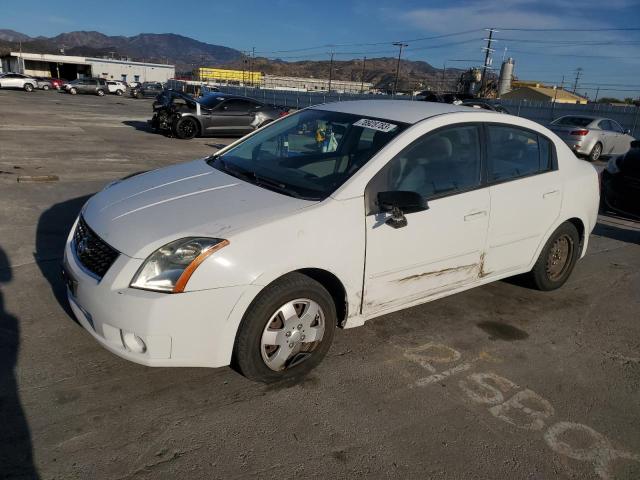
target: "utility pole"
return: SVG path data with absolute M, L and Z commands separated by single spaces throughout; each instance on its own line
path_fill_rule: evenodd
M 599 93 L 599 87 L 600 89 L 599 85 L 596 90 L 595 99 L 594 98 L 594 103 L 597 103 L 597 101 Z
M 250 65 L 249 69 L 250 73 L 249 72 L 250 79 L 250 83 L 252 87 L 254 86 L 254 82 L 253 81 L 254 77 L 253 74 L 253 70 L 255 54 L 255 47 L 252 47 L 252 51 L 250 59 Z
M 442 79 L 442 83 L 441 92 L 444 93 L 445 89 L 446 81 L 445 79 L 446 75 L 446 60 L 443 64 Z
M 364 89 L 363 85 L 364 85 L 365 72 L 366 60 L 366 56 L 364 56 L 363 59 L 362 71 L 361 76 L 361 85 L 360 92 L 361 94 L 364 93 Z
M 394 42 L 393 45 L 399 47 L 399 51 L 396 70 L 394 85 L 392 93 L 393 96 L 395 96 L 397 89 L 398 80 L 401 57 L 403 48 L 408 46 L 409 45 L 401 42 Z
M 486 84 L 486 77 L 487 69 L 491 67 L 492 61 L 491 55 L 494 50 L 492 49 L 493 37 L 493 33 L 498 31 L 492 28 L 488 28 L 489 36 L 484 40 L 487 40 L 487 46 L 482 49 L 485 51 L 485 59 L 482 73 L 481 82 L 481 91 L 484 92 Z
M 331 89 L 332 79 L 333 69 L 334 53 L 336 53 L 332 50 L 330 53 L 331 56 L 330 59 L 329 79 L 328 84 L 328 92 L 330 95 Z
M 580 66 L 576 70 L 576 75 L 573 88 L 572 93 L 575 94 L 578 86 L 578 82 L 583 70 Z

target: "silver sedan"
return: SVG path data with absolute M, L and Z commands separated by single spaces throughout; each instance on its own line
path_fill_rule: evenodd
M 555 133 L 578 155 L 585 156 L 591 161 L 597 161 L 601 156 L 618 155 L 626 153 L 630 148 L 630 143 L 635 139 L 630 134 L 630 130 L 624 130 L 616 121 L 601 117 L 571 115 L 561 117 L 553 121 L 549 127 Z

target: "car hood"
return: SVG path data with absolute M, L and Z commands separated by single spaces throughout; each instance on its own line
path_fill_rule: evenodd
M 92 230 L 115 249 L 131 257 L 144 258 L 161 246 L 176 239 L 193 236 L 227 238 L 235 232 L 258 225 L 317 203 L 293 198 L 248 183 L 211 167 L 202 159 L 141 174 L 111 185 L 91 198 L 83 209 L 84 219 Z

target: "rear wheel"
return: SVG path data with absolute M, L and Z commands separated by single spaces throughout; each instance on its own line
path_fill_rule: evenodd
M 571 223 L 565 222 L 556 229 L 550 237 L 544 247 L 535 265 L 529 274 L 531 281 L 537 289 L 544 291 L 548 291 L 556 289 L 562 286 L 568 279 L 577 261 L 580 254 L 580 238 L 576 227 Z
M 34 86 L 30 83 L 25 83 L 23 89 L 27 92 L 32 92 L 34 90 Z
M 599 143 L 596 143 L 588 156 L 588 160 L 591 162 L 597 161 L 601 156 L 602 152 L 602 144 L 598 142 Z
M 77 94 L 77 89 L 73 87 L 74 88 L 70 88 L 69 91 L 70 94 L 75 95 Z
M 98 96 L 103 96 L 105 95 L 105 91 L 101 89 L 98 89 L 97 92 L 96 92 Z
M 179 119 L 175 126 L 175 134 L 178 138 L 183 139 L 191 139 L 195 137 L 198 133 L 198 125 L 195 119 L 188 117 L 184 117 Z
M 49 85 L 43 85 L 42 89 L 45 91 L 48 91 L 50 89 Z
M 116 92 L 115 92 L 117 96 L 121 96 L 123 95 L 123 91 L 119 89 L 117 89 Z
M 284 379 L 300 377 L 306 374 L 319 364 L 329 349 L 334 336 L 337 319 L 335 305 L 329 292 L 318 282 L 300 273 L 291 273 L 266 288 L 249 307 L 240 326 L 234 347 L 233 364 L 241 373 L 252 380 L 268 383 Z
M 139 92 L 135 94 L 135 98 L 137 99 L 141 99 L 143 97 L 141 93 L 140 94 Z

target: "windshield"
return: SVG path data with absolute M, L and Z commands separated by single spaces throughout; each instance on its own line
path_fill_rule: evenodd
M 593 118 L 583 117 L 578 117 L 569 116 L 565 117 L 562 117 L 551 123 L 557 125 L 575 126 L 584 127 L 588 126 L 589 124 L 593 122 Z
M 314 200 L 324 199 L 332 193 L 405 128 L 405 124 L 349 114 L 311 109 L 303 111 L 285 118 L 273 125 L 257 133 L 222 155 L 210 157 L 209 164 L 213 167 L 255 184 L 293 197 Z

